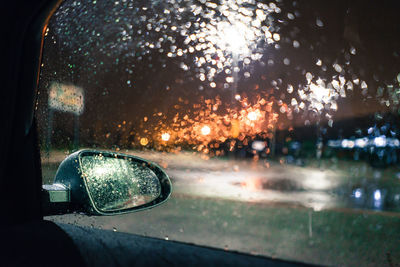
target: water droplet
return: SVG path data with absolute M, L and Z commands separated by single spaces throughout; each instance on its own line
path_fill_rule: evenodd
M 306 79 L 310 82 L 312 80 L 313 76 L 310 72 L 307 72 L 306 75 Z
M 367 89 L 368 87 L 365 81 L 362 81 L 361 86 L 362 89 Z
M 284 65 L 285 64 L 286 65 L 290 65 L 290 59 L 286 58 L 283 60 Z
M 287 91 L 288 93 L 292 93 L 294 89 L 292 85 L 290 84 L 288 84 Z
M 342 68 L 339 64 L 335 63 L 337 64 L 333 64 L 333 66 L 335 70 L 335 71 L 340 73 L 342 70 Z

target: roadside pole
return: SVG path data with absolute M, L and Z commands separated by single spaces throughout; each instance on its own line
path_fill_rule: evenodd
M 75 151 L 79 149 L 79 138 L 80 140 L 79 131 L 79 115 L 74 115 L 74 138 L 73 147 L 74 151 Z
M 62 84 L 55 82 L 50 83 L 49 92 L 48 102 L 49 110 L 48 127 L 47 131 L 46 142 L 48 153 L 50 152 L 51 142 L 51 138 L 53 133 L 54 115 L 54 111 L 64 112 L 72 114 L 74 122 L 73 123 L 73 134 L 72 149 L 76 151 L 79 147 L 80 136 L 79 125 L 80 125 L 79 120 L 80 115 L 84 112 L 84 92 L 82 88 L 71 84 Z
M 51 143 L 51 139 L 53 130 L 54 110 L 51 108 L 49 108 L 48 119 L 47 131 L 46 140 L 46 148 L 45 146 L 46 156 L 49 157 L 50 155 Z

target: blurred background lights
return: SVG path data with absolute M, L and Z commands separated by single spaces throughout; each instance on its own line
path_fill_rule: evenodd
M 251 146 L 253 147 L 251 148 L 257 151 L 261 151 L 265 149 L 266 145 L 264 141 L 256 141 L 258 140 L 254 141 L 253 142 Z
M 362 190 L 359 188 L 358 188 L 354 190 L 354 197 L 357 198 L 361 198 L 362 196 Z
M 258 114 L 256 112 L 252 111 L 253 112 L 249 112 L 247 116 L 247 117 L 250 121 L 254 121 L 258 119 Z
M 170 134 L 168 133 L 164 133 L 161 135 L 161 139 L 164 141 L 169 141 L 170 139 Z
M 368 132 L 367 130 L 368 134 L 372 134 L 374 130 L 374 129 L 375 128 L 372 127 L 368 128 Z
M 310 90 L 314 99 L 319 102 L 323 102 L 325 103 L 329 101 L 330 97 L 330 90 L 320 85 L 317 85 L 313 83 L 311 83 L 310 86 Z
M 205 125 L 207 126 L 203 126 L 201 129 L 201 131 L 202 135 L 206 135 L 210 134 L 211 130 L 209 126 Z
M 381 200 L 382 194 L 381 196 L 381 191 L 378 189 L 374 191 L 374 200 L 378 201 Z
M 246 55 L 248 55 L 250 51 L 249 50 L 247 38 L 251 40 L 255 38 L 251 28 L 241 22 L 237 22 L 233 24 L 226 21 L 224 21 L 217 24 L 218 33 L 217 34 L 216 39 L 210 38 L 210 40 L 217 44 L 221 49 L 226 50 L 236 55 L 240 53 Z
M 355 143 L 354 142 L 354 141 L 346 139 L 344 139 L 343 141 L 342 139 L 342 144 L 341 144 L 343 148 L 351 148 L 349 149 L 353 148 Z
M 148 143 L 148 139 L 144 137 L 145 138 L 141 138 L 140 140 L 140 144 L 143 146 L 146 146 Z
M 359 138 L 355 140 L 355 146 L 361 148 L 367 147 L 366 146 L 368 143 L 368 139 L 366 138 Z
M 374 138 L 374 145 L 377 147 L 385 147 L 387 142 L 386 141 L 386 136 L 381 136 Z

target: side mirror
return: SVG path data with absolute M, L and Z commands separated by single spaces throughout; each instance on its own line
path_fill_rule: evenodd
M 83 212 L 92 215 L 112 215 L 142 210 L 156 206 L 164 202 L 169 198 L 172 188 L 171 182 L 167 174 L 157 165 L 139 157 L 110 152 L 106 152 L 91 150 L 80 150 L 70 155 L 60 164 L 55 177 L 53 185 L 43 185 L 43 207 L 45 215 L 60 214 L 75 212 Z

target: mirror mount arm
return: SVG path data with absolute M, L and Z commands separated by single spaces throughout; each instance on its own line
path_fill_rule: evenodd
M 63 184 L 56 183 L 52 185 L 42 185 L 42 203 L 43 203 L 42 207 L 44 216 L 63 214 L 70 212 L 71 208 L 70 190 L 67 186 Z

